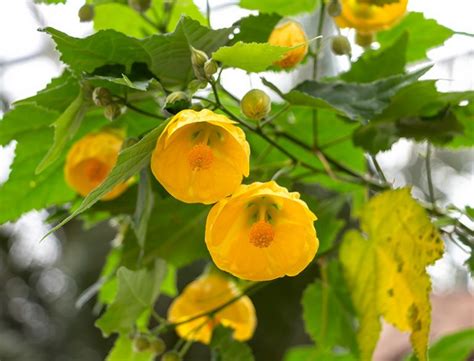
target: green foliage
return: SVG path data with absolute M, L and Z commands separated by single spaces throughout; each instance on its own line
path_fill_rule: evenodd
M 289 49 L 285 47 L 273 46 L 267 43 L 248 43 L 238 42 L 229 47 L 222 47 L 212 55 L 213 59 L 221 62 L 226 66 L 238 68 L 251 72 L 260 72 L 265 70 L 282 57 Z
M 407 62 L 411 62 L 424 59 L 426 58 L 426 52 L 430 49 L 441 45 L 455 33 L 452 30 L 441 25 L 432 19 L 426 19 L 422 13 L 410 12 L 405 16 L 397 26 L 377 34 L 377 40 L 380 44 L 382 49 L 391 45 L 397 41 L 405 31 L 409 35 L 406 53 L 406 58 Z
M 273 29 L 281 19 L 281 16 L 274 14 L 268 14 L 262 13 L 258 15 L 251 15 L 247 17 L 241 19 L 233 26 L 238 26 L 240 31 L 236 34 L 232 40 L 233 42 L 237 42 L 241 41 L 245 43 L 250 43 L 254 42 L 261 43 L 266 43 Z
M 143 63 L 147 65 L 149 69 L 165 87 L 184 87 L 193 77 L 190 46 L 211 53 L 227 42 L 232 29 L 211 30 L 201 25 L 196 21 L 189 18 L 183 17 L 172 34 L 168 35 L 155 35 L 142 40 L 125 36 L 124 34 L 111 30 L 103 30 L 83 39 L 73 38 L 53 28 L 44 29 L 51 35 L 56 44 L 58 51 L 62 54 L 60 59 L 76 72 L 92 72 L 106 65 L 121 66 L 126 75 L 131 72 L 133 64 Z
M 334 109 L 347 116 L 353 119 L 370 119 L 382 111 L 390 103 L 390 99 L 396 92 L 404 87 L 413 83 L 429 69 L 425 68 L 415 72 L 401 75 L 396 75 L 365 84 L 339 82 L 326 82 L 306 81 L 299 85 L 287 94 L 283 94 L 274 86 L 267 82 L 265 84 L 269 86 L 278 93 L 286 100 L 294 105 L 306 106 L 315 108 L 330 109 Z
M 105 361 L 154 361 L 154 356 L 151 351 L 135 352 L 133 348 L 133 340 L 126 335 L 121 335 L 116 340 L 113 347 L 107 357 L 106 357 Z
M 473 342 L 474 338 L 474 329 L 468 329 L 444 336 L 432 345 L 429 351 L 429 358 L 431 361 L 462 360 L 467 360 L 474 350 L 474 346 Z M 412 356 L 407 358 L 407 360 L 416 360 L 414 356 Z
M 237 341 L 232 337 L 233 331 L 232 329 L 223 326 L 219 326 L 214 329 L 210 346 L 213 352 L 213 356 L 222 361 L 253 361 L 254 359 L 251 349 L 245 344 Z
M 143 269 L 138 271 L 131 271 L 124 267 L 119 268 L 117 272 L 118 286 L 116 297 L 107 310 L 98 320 L 96 324 L 107 337 L 113 332 L 126 333 L 132 330 L 135 323 L 138 318 L 153 305 L 160 292 L 161 284 L 165 276 L 166 270 L 166 264 L 164 261 L 157 259 L 153 270 L 149 271 Z
M 286 353 L 283 361 L 311 361 L 315 360 L 322 361 L 356 361 L 357 359 L 353 356 L 349 354 L 338 354 L 322 351 L 320 351 L 313 346 L 299 346 L 291 349 Z
M 331 262 L 323 270 L 326 279 L 321 280 L 317 280 L 306 288 L 302 298 L 303 314 L 306 330 L 310 335 L 315 343 L 318 350 L 331 353 L 334 348 L 343 347 L 356 353 L 357 349 L 355 331 L 353 320 L 354 312 L 350 303 L 350 296 L 338 265 L 336 262 Z
M 349 71 L 340 76 L 341 79 L 348 82 L 369 83 L 379 79 L 403 73 L 405 69 L 407 44 L 409 39 L 409 35 L 406 31 L 394 42 L 385 48 L 382 48 L 376 51 L 366 51 L 357 61 L 353 63 Z
M 299 13 L 309 12 L 313 11 L 319 3 L 319 0 L 300 0 L 296 2 L 290 2 L 286 0 L 240 0 L 240 6 L 246 8 L 254 10 L 258 10 L 265 13 L 276 13 L 283 16 L 301 14 Z

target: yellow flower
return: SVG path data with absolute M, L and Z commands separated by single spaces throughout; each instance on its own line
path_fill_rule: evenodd
M 210 273 L 204 275 L 190 283 L 178 297 L 173 302 L 168 311 L 168 319 L 170 322 L 177 323 L 184 321 L 196 316 L 210 311 L 222 305 L 228 301 L 240 295 L 240 292 L 232 281 L 228 280 L 225 276 L 214 273 Z M 212 334 L 213 328 L 219 324 L 234 329 L 234 338 L 238 340 L 243 341 L 250 339 L 254 332 L 256 325 L 256 319 L 255 310 L 250 298 L 246 296 L 242 296 L 236 301 L 215 314 L 213 318 L 206 316 L 201 317 L 189 322 L 186 322 L 176 327 L 176 331 L 181 338 L 185 339 L 199 341 L 209 345 Z
M 257 281 L 270 280 L 287 275 L 294 276 L 298 274 L 309 264 L 316 254 L 319 244 L 313 223 L 317 218 L 300 198 L 299 193 L 291 192 L 272 181 L 264 183 L 257 182 L 250 185 L 243 185 L 231 197 L 223 199 L 212 208 L 207 218 L 205 238 L 208 249 L 216 266 L 221 269 L 243 279 Z
M 308 52 L 308 42 L 307 37 L 301 25 L 294 21 L 288 21 L 274 28 L 269 38 L 268 43 L 275 46 L 292 47 L 299 45 L 301 46 L 287 52 L 282 59 L 274 64 L 282 68 L 290 68 L 300 63 Z
M 342 14 L 334 19 L 338 26 L 343 28 L 347 27 L 356 29 L 357 32 L 361 34 L 371 34 L 391 27 L 399 21 L 405 15 L 408 0 L 401 0 L 398 2 L 381 6 L 371 5 L 369 2 L 361 0 L 341 0 L 342 6 Z
M 66 182 L 75 190 L 83 196 L 87 195 L 104 181 L 114 166 L 117 160 L 119 152 L 123 143 L 123 138 L 113 132 L 104 132 L 92 133 L 87 135 L 75 143 L 68 152 L 64 169 Z M 126 190 L 130 183 L 129 181 L 116 186 L 101 199 L 104 200 L 110 200 L 118 197 Z
M 248 176 L 250 149 L 245 137 L 245 133 L 226 117 L 205 109 L 198 112 L 188 109 L 180 112 L 172 118 L 158 139 L 151 161 L 151 168 L 155 177 L 171 195 L 177 199 L 187 203 L 198 203 L 211 204 L 233 193 L 241 183 L 243 176 Z

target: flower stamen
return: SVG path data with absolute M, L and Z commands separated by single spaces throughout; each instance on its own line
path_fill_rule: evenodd
M 188 160 L 189 164 L 193 170 L 209 169 L 212 165 L 214 158 L 212 150 L 209 146 L 203 143 L 195 144 L 188 154 Z
M 250 242 L 255 246 L 259 248 L 264 248 L 269 247 L 273 240 L 275 235 L 275 233 L 272 225 L 263 220 L 260 220 L 252 225 L 251 229 L 250 227 L 249 238 Z

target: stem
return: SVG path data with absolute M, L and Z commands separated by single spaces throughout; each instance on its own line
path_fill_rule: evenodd
M 431 145 L 428 141 L 427 146 L 427 151 L 425 160 L 427 176 L 429 195 L 431 203 L 434 209 L 436 209 L 436 205 L 433 186 L 432 180 L 431 169 Z
M 263 128 L 266 124 L 271 122 L 275 119 L 276 119 L 287 111 L 291 106 L 288 102 L 284 107 L 274 114 L 266 119 L 262 122 L 261 123 L 261 127 Z
M 162 29 L 160 28 L 158 24 L 154 23 L 145 13 L 141 12 L 139 13 L 142 19 L 158 31 L 161 32 Z
M 121 97 L 118 97 L 126 107 L 134 111 L 143 115 L 151 117 L 157 119 L 161 120 L 165 120 L 167 118 L 158 114 L 152 113 L 145 110 L 139 108 L 128 102 L 125 98 Z
M 211 8 L 209 2 L 209 0 L 206 0 L 206 13 L 208 25 L 209 28 L 211 28 L 211 20 L 210 15 L 211 17 Z
M 377 160 L 375 155 L 370 155 L 372 161 L 378 173 L 382 180 L 386 183 L 388 183 L 387 179 L 380 165 Z

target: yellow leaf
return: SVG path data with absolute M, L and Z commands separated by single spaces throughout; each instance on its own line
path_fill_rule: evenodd
M 370 360 L 381 330 L 379 317 L 383 316 L 385 320 L 401 330 L 411 332 L 411 343 L 419 360 L 427 360 L 427 349 L 431 315 L 431 308 L 429 298 L 431 283 L 425 268 L 442 256 L 444 246 L 437 229 L 432 225 L 425 211 L 410 195 L 410 190 L 406 188 L 384 192 L 371 199 L 362 210 L 360 221 L 362 233 L 351 231 L 347 233 L 340 250 L 340 258 L 351 293 L 351 297 L 356 311 L 360 319 L 358 338 L 361 360 Z

